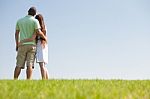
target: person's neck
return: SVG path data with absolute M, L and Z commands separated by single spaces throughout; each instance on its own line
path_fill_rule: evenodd
M 29 16 L 33 16 L 34 17 L 33 15 L 28 14 Z

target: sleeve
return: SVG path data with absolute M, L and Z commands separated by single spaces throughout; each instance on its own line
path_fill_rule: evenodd
M 16 30 L 19 30 L 19 22 L 17 20 L 16 26 Z
M 40 29 L 41 28 L 38 20 L 35 20 L 35 29 Z

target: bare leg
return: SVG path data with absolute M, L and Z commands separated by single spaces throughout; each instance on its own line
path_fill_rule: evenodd
M 43 62 L 41 62 L 40 64 L 39 62 L 41 73 L 42 79 L 46 79 L 46 75 L 45 66 Z
M 14 79 L 18 79 L 19 75 L 20 75 L 21 69 L 20 67 L 15 67 L 14 75 Z
M 49 77 L 48 71 L 46 67 L 45 66 L 46 75 L 46 79 L 50 78 Z
M 27 67 L 26 71 L 27 79 L 31 79 L 32 75 L 32 66 L 27 66 Z

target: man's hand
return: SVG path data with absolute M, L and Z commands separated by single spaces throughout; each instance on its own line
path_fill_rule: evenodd
M 18 51 L 18 45 L 16 45 L 16 51 Z

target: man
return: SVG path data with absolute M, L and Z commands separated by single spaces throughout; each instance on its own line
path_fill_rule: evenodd
M 35 14 L 36 16 L 36 9 L 35 7 L 31 7 L 28 11 L 28 15 L 23 18 L 22 18 L 17 21 L 15 34 L 16 46 L 16 51 L 18 51 L 16 60 L 17 58 L 16 66 L 14 72 L 14 79 L 18 79 L 19 76 L 22 68 L 23 69 L 25 68 L 25 64 L 26 62 L 27 70 L 26 68 L 26 73 L 27 79 L 31 79 L 32 73 L 32 69 L 34 68 L 34 64 L 36 49 L 36 45 L 35 40 L 28 42 L 26 42 L 21 45 L 19 45 L 19 42 L 22 40 L 26 39 L 31 38 L 34 33 L 36 33 L 42 37 L 43 36 L 43 32 L 42 34 L 40 30 L 40 25 L 38 21 L 34 17 Z

